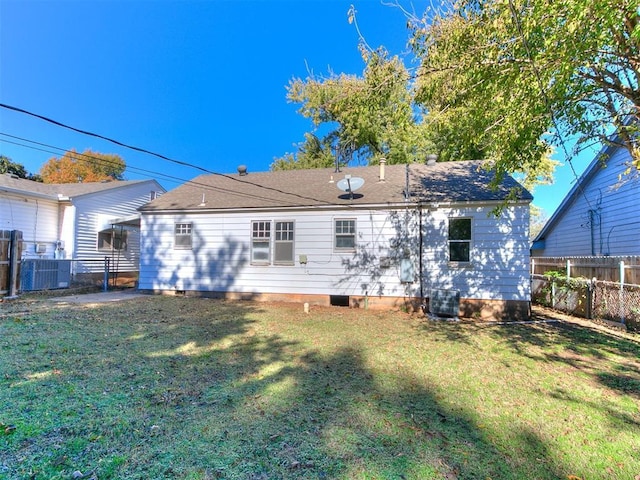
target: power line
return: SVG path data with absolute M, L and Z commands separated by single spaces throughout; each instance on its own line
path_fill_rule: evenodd
M 328 203 L 313 197 L 302 195 L 276 188 L 262 185 L 249 181 L 236 179 L 232 176 L 208 170 L 200 166 L 168 157 L 140 147 L 133 146 L 111 138 L 95 133 L 77 128 L 52 119 L 42 115 L 37 114 L 21 108 L 12 106 L 0 102 L 0 107 L 37 118 L 49 123 L 89 136 L 95 137 L 123 147 L 129 149 L 142 153 L 154 156 L 163 160 L 183 166 L 190 167 L 212 175 L 220 176 L 239 183 L 252 185 L 256 187 L 295 197 L 320 203 L 326 204 Z
M 10 140 L 3 140 L 4 143 L 7 143 L 54 155 L 59 155 L 62 151 L 64 154 L 67 150 L 63 148 L 39 142 L 10 134 L 4 132 L 0 132 L 0 135 L 6 137 L 47 148 L 40 148 Z M 143 175 L 147 173 L 157 176 L 165 177 L 168 179 L 173 179 L 183 181 L 189 181 L 162 173 L 131 166 L 127 164 L 125 169 L 134 171 L 143 172 Z M 79 152 L 74 152 L 75 155 L 79 157 L 86 157 L 96 163 L 111 165 L 115 165 L 115 163 L 106 159 L 95 157 Z M 77 159 L 81 161 L 89 161 L 82 158 Z
M 150 178 L 161 177 L 172 180 L 178 181 L 185 184 L 189 184 L 211 191 L 240 197 L 271 201 L 287 205 L 290 203 L 270 197 L 247 193 L 240 192 L 222 187 L 213 186 L 192 180 L 182 178 L 158 172 L 127 165 L 126 168 L 133 171 L 143 172 L 144 175 Z M 0 135 L 54 150 L 49 150 L 9 140 L 4 140 L 4 142 L 23 147 L 56 155 L 60 152 L 65 152 L 65 149 L 5 133 L 0 131 Z M 74 155 L 78 157 L 78 160 L 85 162 L 93 162 L 105 164 L 114 164 L 106 159 L 96 157 L 75 151 Z M 250 184 L 256 185 L 254 182 Z

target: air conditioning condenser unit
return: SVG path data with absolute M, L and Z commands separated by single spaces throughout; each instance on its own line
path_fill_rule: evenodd
M 460 290 L 432 289 L 429 299 L 429 312 L 433 315 L 439 317 L 452 317 L 456 318 L 459 314 L 460 300 Z

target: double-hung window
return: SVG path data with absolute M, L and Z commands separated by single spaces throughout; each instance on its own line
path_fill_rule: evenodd
M 350 251 L 355 249 L 356 235 L 356 219 L 335 219 L 335 225 L 334 230 L 335 234 L 334 247 L 336 251 Z
M 270 264 L 271 225 L 271 221 L 252 221 L 251 246 L 251 264 L 261 264 L 266 265 Z
M 294 221 L 268 221 L 252 221 L 251 234 L 251 263 L 255 265 L 294 265 Z
M 470 262 L 471 242 L 471 218 L 450 218 L 449 221 L 448 233 L 449 253 L 449 262 L 457 262 L 466 263 Z
M 275 221 L 275 228 L 274 253 L 274 264 L 281 265 L 294 265 L 294 221 Z
M 192 249 L 192 235 L 193 231 L 191 223 L 176 223 L 174 233 L 174 249 Z

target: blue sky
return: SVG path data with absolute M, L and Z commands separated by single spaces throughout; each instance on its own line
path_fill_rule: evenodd
M 0 102 L 181 161 L 221 173 L 235 172 L 237 165 L 246 164 L 250 171 L 266 171 L 275 158 L 292 151 L 312 125 L 295 112 L 298 106 L 286 102 L 286 86 L 292 78 L 331 72 L 360 74 L 364 66 L 358 50 L 358 32 L 346 15 L 353 3 L 361 32 L 372 47 L 383 45 L 393 54 L 406 53 L 408 33 L 403 12 L 380 1 L 304 0 L 117 1 L 0 0 Z M 0 107 L 0 152 L 35 173 L 49 159 L 71 148 L 121 154 L 128 166 L 126 179 L 155 178 L 168 190 L 202 173 L 56 126 Z M 557 171 L 555 185 L 536 189 L 534 202 L 550 215 L 570 188 L 574 176 L 567 164 Z M 573 161 L 579 175 L 591 159 L 593 151 Z M 421 14 L 430 0 L 401 3 Z

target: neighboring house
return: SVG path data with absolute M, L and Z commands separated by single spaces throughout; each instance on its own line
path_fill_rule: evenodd
M 504 203 L 512 187 L 521 188 L 510 176 L 495 190 L 488 187 L 492 175 L 477 162 L 450 162 L 446 163 L 360 167 L 337 172 L 330 169 L 245 173 L 240 167 L 237 175 L 203 175 L 141 207 L 141 256 L 139 289 L 153 292 L 266 300 L 281 300 L 366 307 L 419 305 L 423 300 L 446 291 L 460 291 L 460 313 L 490 318 L 505 317 L 521 318 L 529 315 L 530 295 L 528 230 L 530 194 L 521 189 L 520 200 L 507 204 L 498 218 L 491 211 Z M 347 174 L 355 186 L 361 177 L 365 184 L 352 195 L 337 188 L 345 186 Z
M 87 274 L 103 272 L 103 265 L 98 260 L 110 257 L 111 268 L 120 272 L 137 272 L 139 263 L 139 214 L 137 209 L 165 191 L 155 180 L 65 184 L 46 184 L 24 179 L 4 173 L 0 178 L 0 230 L 20 230 L 23 234 L 22 259 L 60 259 L 79 260 L 71 262 L 72 274 Z
M 609 145 L 601 150 L 584 172 L 534 240 L 532 246 L 532 255 L 552 257 L 591 256 L 621 256 L 640 255 L 640 197 L 638 193 L 639 181 L 637 172 L 624 175 L 631 161 L 628 149 Z

